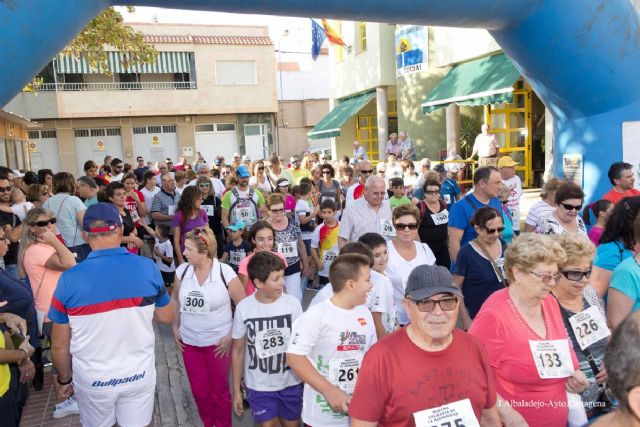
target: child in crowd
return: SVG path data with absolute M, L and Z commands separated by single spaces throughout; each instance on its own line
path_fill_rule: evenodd
M 349 427 L 348 406 L 356 384 L 359 369 L 365 354 L 376 341 L 376 332 L 370 312 L 363 306 L 371 289 L 370 272 L 370 260 L 362 254 L 342 254 L 332 262 L 329 275 L 334 294 L 331 298 L 309 309 L 294 323 L 291 340 L 287 352 L 287 364 L 304 383 L 304 391 L 302 417 L 304 423 L 311 426 Z
M 331 264 L 338 255 L 339 251 L 338 243 L 339 223 L 335 216 L 338 207 L 334 200 L 327 199 L 322 202 L 320 208 L 320 215 L 324 222 L 316 227 L 311 238 L 311 255 L 318 267 L 319 283 L 322 287 L 329 282 L 329 272 Z
M 596 223 L 591 228 L 588 233 L 589 238 L 596 246 L 598 246 L 609 216 L 615 205 L 610 200 L 601 199 L 585 207 L 583 211 L 583 217 L 586 224 L 591 224 L 589 209 L 592 211 L 596 219 Z
M 295 210 L 296 205 L 296 201 L 295 197 L 291 194 L 289 194 L 289 190 L 290 182 L 285 178 L 279 178 L 276 183 L 277 188 L 277 192 L 284 196 L 285 202 L 285 214 L 292 216 Z
M 393 196 L 389 198 L 389 202 L 392 210 L 399 206 L 407 204 L 412 204 L 411 199 L 404 194 L 404 183 L 402 178 L 396 177 L 389 180 L 389 185 L 390 189 L 393 193 Z
M 170 226 L 165 224 L 157 225 L 155 230 L 152 229 L 145 224 L 144 226 L 148 233 L 155 237 L 155 243 L 153 253 L 155 262 L 161 273 L 165 286 L 170 287 L 173 285 L 175 274 L 175 265 L 173 255 L 173 248 L 170 237 Z
M 371 277 L 373 288 L 376 292 L 371 292 L 368 304 L 374 320 L 378 339 L 380 339 L 386 335 L 391 333 L 398 329 L 398 324 L 396 316 L 396 310 L 392 283 L 386 275 L 385 271 L 388 260 L 388 251 L 386 239 L 377 233 L 366 233 L 359 238 L 359 242 L 362 243 L 370 249 L 373 257 L 373 265 L 371 271 Z
M 245 225 L 243 221 L 239 220 L 235 220 L 225 228 L 231 230 L 230 237 L 230 241 L 224 245 L 222 258 L 219 261 L 229 264 L 237 275 L 238 269 L 241 262 L 251 251 L 251 246 L 248 241 L 244 239 L 244 231 Z
M 241 389 L 241 379 L 244 375 L 247 391 L 247 400 L 251 407 L 254 423 L 260 426 L 282 425 L 286 427 L 298 425 L 302 410 L 302 398 L 303 386 L 300 380 L 288 367 L 286 361 L 286 352 L 290 338 L 293 322 L 302 315 L 302 307 L 296 298 L 283 293 L 285 261 L 272 252 L 264 251 L 254 254 L 247 267 L 248 274 L 256 288 L 255 293 L 241 301 L 236 308 L 232 331 L 232 371 L 233 405 L 234 412 L 240 417 L 244 411 Z
M 299 198 L 296 204 L 295 213 L 296 219 L 300 225 L 301 236 L 307 252 L 307 256 L 311 256 L 311 241 L 316 225 L 316 219 L 319 213 L 319 208 L 313 205 L 311 199 L 312 186 L 307 182 L 302 182 L 299 186 Z M 303 290 L 305 289 L 309 281 L 306 271 L 302 283 Z M 310 265 L 310 268 L 314 269 L 316 265 Z
M 241 260 L 238 270 L 238 276 L 245 290 L 247 296 L 252 295 L 256 289 L 254 284 L 248 274 L 248 264 L 254 255 L 260 252 L 272 252 L 274 248 L 275 240 L 275 232 L 271 224 L 265 221 L 257 221 L 250 229 L 248 235 L 248 240 L 254 252 Z M 281 253 L 273 252 L 278 256 L 283 260 L 286 267 L 287 263 L 285 258 Z
M 377 275 L 374 281 L 374 259 L 372 251 L 367 244 L 360 242 L 348 242 L 340 251 L 339 255 L 348 254 L 358 254 L 366 256 L 370 261 L 372 281 L 372 289 L 368 295 L 364 305 L 371 313 L 373 318 L 378 339 L 384 336 L 390 331 L 395 329 L 395 305 L 393 297 L 393 290 L 392 285 Z M 332 286 L 325 285 L 316 295 L 311 301 L 308 308 L 315 306 L 330 298 L 334 295 Z M 388 255 L 385 248 L 379 247 L 375 239 L 375 247 L 381 252 L 384 252 L 384 262 L 380 261 L 378 263 L 386 266 Z M 375 233 L 366 233 L 371 234 L 380 236 Z M 391 318 L 386 318 L 388 314 Z M 386 321 L 389 325 L 384 325 Z
M 11 194 L 10 203 L 11 201 L 11 207 L 7 209 L 9 213 L 13 213 L 23 222 L 26 216 L 27 212 L 33 208 L 34 204 L 27 201 L 25 193 L 22 190 L 14 188 Z

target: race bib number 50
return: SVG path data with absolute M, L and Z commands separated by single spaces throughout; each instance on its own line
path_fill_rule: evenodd
M 539 375 L 541 379 L 554 378 L 565 378 L 571 376 L 574 370 L 569 348 L 569 343 L 567 339 L 561 340 L 535 341 L 531 340 L 529 342 L 533 358 Z
M 479 423 L 473 411 L 471 403 L 469 399 L 462 400 L 443 405 L 439 407 L 424 410 L 413 414 L 416 427 L 480 427 Z

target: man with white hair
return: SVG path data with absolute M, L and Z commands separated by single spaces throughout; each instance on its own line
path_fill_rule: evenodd
M 355 140 L 353 142 L 353 157 L 356 161 L 365 160 L 369 160 L 368 154 L 366 152 L 364 148 L 360 145 L 359 141 Z
M 365 189 L 365 183 L 368 178 L 373 175 L 373 166 L 371 162 L 367 160 L 362 160 L 357 163 L 355 168 L 358 178 L 358 182 L 352 185 L 347 189 L 346 198 L 346 205 L 353 202 L 363 196 Z
M 392 221 L 391 209 L 388 200 L 385 199 L 386 193 L 384 179 L 378 176 L 369 176 L 365 182 L 364 196 L 346 205 L 340 225 L 339 240 L 339 247 L 342 248 L 348 241 L 356 241 L 363 235 L 367 233 L 372 232 L 380 234 L 389 240 L 395 236 L 395 231 Z
M 473 159 L 477 153 L 478 159 L 479 167 L 490 166 L 496 167 L 499 154 L 499 144 L 496 139 L 495 135 L 490 133 L 489 125 L 485 123 L 481 127 L 481 133 L 476 137 L 471 155 L 467 160 Z
M 398 138 L 400 146 L 399 150 L 398 159 L 399 161 L 406 160 L 416 160 L 416 156 L 415 149 L 413 142 L 409 139 L 408 134 L 404 131 L 400 131 L 398 134 Z

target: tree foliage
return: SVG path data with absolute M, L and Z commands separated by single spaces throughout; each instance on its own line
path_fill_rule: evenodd
M 84 58 L 91 67 L 96 68 L 107 74 L 111 74 L 106 46 L 114 48 L 121 53 L 121 63 L 126 67 L 130 65 L 154 62 L 158 53 L 153 46 L 144 42 L 142 33 L 125 24 L 121 13 L 112 7 L 109 7 L 86 26 L 62 52 L 67 55 L 72 55 L 78 59 Z M 134 11 L 134 7 L 127 6 L 127 10 L 130 14 Z

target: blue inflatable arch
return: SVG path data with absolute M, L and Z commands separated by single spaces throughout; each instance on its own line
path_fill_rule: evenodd
M 640 85 L 637 77 L 640 72 L 640 31 L 638 13 L 629 0 L 395 0 L 326 0 L 320 1 L 298 0 L 132 0 L 125 2 L 136 6 L 150 6 L 245 13 L 257 13 L 290 16 L 301 16 L 445 26 L 487 28 L 554 116 L 554 166 L 556 174 L 560 174 L 562 155 L 566 153 L 583 153 L 585 168 L 584 184 L 588 197 L 601 196 L 610 186 L 605 176 L 609 164 L 622 159 L 622 122 L 640 120 Z M 107 0 L 8 0 L 0 3 L 0 20 L 4 23 L 0 31 L 4 57 L 0 71 L 0 101 L 6 103 L 101 10 L 114 3 Z

